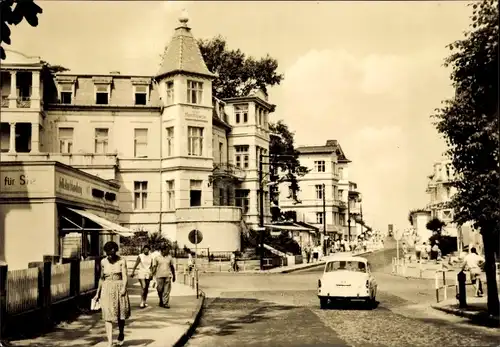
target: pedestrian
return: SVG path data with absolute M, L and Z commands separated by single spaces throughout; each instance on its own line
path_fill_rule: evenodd
M 432 250 L 431 245 L 426 242 L 423 243 L 424 247 L 424 252 L 425 258 L 426 260 L 430 260 L 431 256 L 431 252 Z
M 415 246 L 415 254 L 417 262 L 418 263 L 420 263 L 422 258 L 422 248 L 423 248 L 421 244 L 417 243 Z
M 190 275 L 194 267 L 194 262 L 192 254 L 192 252 L 188 252 L 188 263 L 187 261 L 188 268 L 188 272 Z
M 155 276 L 156 283 L 159 300 L 159 306 L 165 308 L 169 308 L 169 302 L 172 283 L 176 281 L 175 270 L 172 257 L 170 256 L 168 247 L 166 245 L 162 245 L 160 249 L 161 254 L 154 259 L 153 264 L 153 276 Z
M 232 252 L 230 256 L 230 271 L 237 272 L 237 269 L 236 256 L 235 252 Z
M 441 251 L 439 245 L 439 241 L 436 240 L 433 246 L 432 245 L 431 254 L 431 259 L 435 259 L 436 263 L 440 260 L 441 260 Z
M 137 258 L 134 266 L 132 270 L 131 277 L 134 278 L 137 267 L 139 267 L 138 275 L 138 279 L 141 286 L 141 299 L 140 308 L 144 308 L 148 306 L 146 302 L 149 290 L 150 283 L 152 278 L 152 263 L 153 259 L 150 253 L 150 245 L 145 245 L 142 250 L 141 254 L 139 254 Z
M 159 244 L 155 245 L 154 250 L 151 254 L 151 257 L 154 262 L 154 259 L 160 255 L 161 255 L 160 249 L 162 245 L 157 245 Z
M 475 297 L 482 297 L 483 293 L 482 282 L 480 276 L 482 271 L 482 267 L 484 264 L 484 258 L 478 255 L 475 247 L 472 247 L 470 253 L 465 256 L 464 261 L 462 268 L 463 271 L 468 271 L 470 275 L 471 281 L 475 289 Z
M 103 246 L 107 257 L 101 260 L 100 278 L 98 288 L 94 300 L 99 301 L 102 311 L 102 317 L 105 322 L 105 329 L 109 347 L 113 346 L 113 323 L 117 321 L 119 330 L 118 341 L 119 346 L 123 345 L 124 337 L 125 320 L 130 317 L 130 302 L 126 287 L 128 279 L 127 267 L 125 259 L 117 255 L 119 248 L 117 243 L 110 241 Z

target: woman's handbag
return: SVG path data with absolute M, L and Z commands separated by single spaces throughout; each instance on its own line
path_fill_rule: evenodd
M 92 311 L 97 311 L 101 310 L 101 305 L 98 299 L 94 298 L 91 300 L 90 309 Z

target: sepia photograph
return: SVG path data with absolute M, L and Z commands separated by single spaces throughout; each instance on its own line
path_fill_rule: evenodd
M 500 219 L 499 12 L 498 1 L 282 1 L 0 0 L 1 35 L 0 48 L 0 347 L 328 347 L 500 347 Z

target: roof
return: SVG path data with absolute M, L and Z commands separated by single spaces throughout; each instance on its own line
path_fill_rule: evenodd
M 187 24 L 188 20 L 187 16 L 182 16 L 179 18 L 180 24 L 175 30 L 174 34 L 168 46 L 166 46 L 160 68 L 156 76 L 156 78 L 162 77 L 174 73 L 189 73 L 213 78 L 217 76 L 209 71 L 205 63 L 197 42 L 191 33 L 191 29 Z
M 327 140 L 325 146 L 301 146 L 297 147 L 297 151 L 302 154 L 327 154 L 336 153 L 338 157 L 338 162 L 343 163 L 347 163 L 352 162 L 347 159 L 340 145 L 337 140 Z
M 366 258 L 358 256 L 354 256 L 349 253 L 338 253 L 340 254 L 336 254 L 329 256 L 325 257 L 326 262 L 333 261 L 350 261 L 369 262 Z

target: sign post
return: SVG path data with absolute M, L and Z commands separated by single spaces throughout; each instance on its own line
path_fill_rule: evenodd
M 188 238 L 191 243 L 195 245 L 195 263 L 194 265 L 195 277 L 196 295 L 198 299 L 198 278 L 197 257 L 197 247 L 199 243 L 203 240 L 203 235 L 199 230 L 195 229 L 194 229 L 189 232 L 188 237 Z

